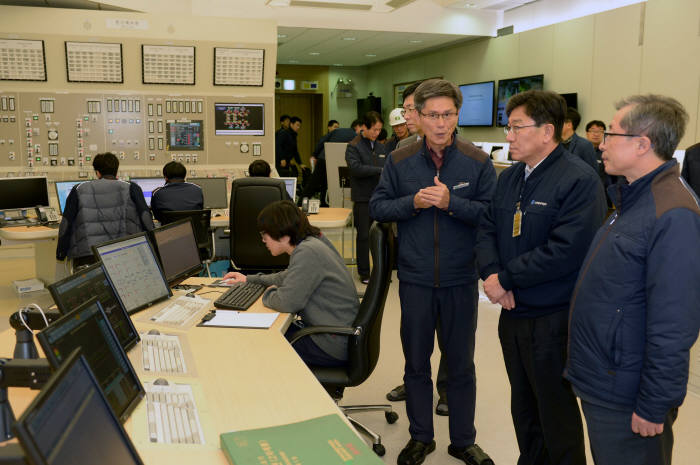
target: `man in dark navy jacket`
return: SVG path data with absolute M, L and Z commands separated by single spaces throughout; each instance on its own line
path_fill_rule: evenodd
M 163 173 L 166 183 L 163 187 L 158 188 L 153 191 L 151 202 L 151 209 L 156 219 L 162 223 L 163 222 L 161 212 L 166 211 L 199 210 L 203 209 L 203 195 L 202 190 L 198 185 L 185 182 L 187 170 L 183 164 L 175 161 L 170 161 L 163 168 Z
M 601 145 L 606 172 L 626 178 L 607 189 L 618 209 L 598 232 L 588 252 L 572 297 L 568 357 L 565 375 L 581 400 L 588 428 L 592 454 L 597 465 L 638 464 L 653 465 L 671 465 L 673 439 L 672 426 L 685 396 L 689 370 L 689 353 L 698 335 L 700 319 L 700 210 L 697 197 L 681 178 L 673 153 L 684 132 L 689 117 L 680 103 L 672 98 L 656 95 L 638 95 L 622 100 Z
M 509 125 L 505 129 L 512 159 L 520 162 L 501 173 L 494 198 L 482 219 L 478 234 L 476 253 L 485 293 L 491 301 L 502 306 L 498 331 L 511 388 L 511 411 L 520 453 L 518 465 L 544 465 L 585 464 L 584 438 L 578 404 L 570 386 L 562 377 L 565 362 L 568 308 L 575 281 L 586 251 L 606 212 L 603 188 L 596 171 L 577 156 L 566 151 L 560 142 L 566 107 L 564 99 L 552 91 L 528 91 L 513 96 L 506 105 Z
M 385 162 L 386 156 L 384 146 L 376 140 L 383 126 L 383 121 L 378 112 L 370 111 L 364 116 L 361 126 L 361 133 L 347 144 L 345 157 L 350 175 L 351 197 L 353 204 L 353 218 L 357 234 L 356 240 L 357 256 L 357 270 L 361 281 L 366 285 L 369 280 L 370 271 L 369 248 L 369 232 L 371 221 L 369 210 L 369 200 L 377 184 Z
M 473 251 L 478 223 L 492 196 L 496 179 L 495 171 L 488 155 L 454 133 L 462 100 L 461 91 L 453 84 L 440 78 L 424 81 L 416 90 L 414 101 L 424 138 L 392 152 L 387 161 L 379 183 L 370 201 L 370 216 L 381 222 L 397 221 L 398 230 L 398 272 L 401 309 L 401 339 L 406 362 L 404 378 L 410 439 L 398 457 L 398 465 L 418 465 L 435 449 L 432 409 L 433 404 L 430 359 L 434 346 L 436 326 L 440 321 L 443 354 L 446 358 L 450 440 L 448 453 L 467 463 L 493 464 L 487 455 L 475 444 L 476 432 L 474 425 L 476 382 L 474 355 L 478 297 L 477 276 Z

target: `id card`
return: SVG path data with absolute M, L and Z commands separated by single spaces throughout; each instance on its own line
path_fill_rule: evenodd
M 516 210 L 513 217 L 513 222 L 512 237 L 516 237 L 520 236 L 521 232 L 522 214 L 519 203 L 516 206 Z

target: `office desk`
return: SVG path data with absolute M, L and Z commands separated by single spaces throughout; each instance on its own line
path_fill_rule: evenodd
M 35 269 L 35 275 L 47 285 L 55 281 L 57 262 L 55 258 L 58 232 L 58 228 L 50 228 L 43 226 L 20 226 L 18 227 L 8 227 L 0 228 L 0 240 L 2 240 L 2 245 L 34 245 Z
M 156 328 L 162 333 L 179 335 L 186 343 L 192 355 L 196 377 L 146 374 L 140 371 L 137 359 L 141 357 L 141 343 L 128 353 L 143 383 L 163 377 L 170 382 L 191 384 L 205 437 L 205 445 L 154 444 L 149 442 L 147 432 L 146 399 L 142 400 L 124 425 L 145 464 L 228 464 L 219 446 L 219 434 L 230 431 L 285 424 L 328 414 L 336 413 L 344 417 L 333 401 L 288 343 L 283 335 L 291 320 L 291 315 L 281 314 L 269 330 L 196 327 L 183 331 L 142 321 L 168 303 L 163 303 L 131 316 L 140 333 Z M 25 389 L 9 388 L 10 400 L 16 416 L 20 415 L 36 392 Z M 15 332 L 8 330 L 0 334 L 0 356 L 11 356 Z M 263 306 L 259 299 L 247 312 L 274 312 Z M 188 283 L 206 282 L 209 278 L 192 278 Z M 199 292 L 208 292 L 216 288 L 204 288 Z M 205 294 L 205 298 L 216 298 L 215 294 Z
M 320 209 L 318 214 L 307 215 L 310 223 L 310 224 L 319 228 L 323 229 L 340 228 L 345 226 L 349 220 L 352 210 L 348 208 L 325 208 L 320 208 Z M 217 228 L 228 228 L 229 224 L 229 216 L 211 217 L 211 226 Z

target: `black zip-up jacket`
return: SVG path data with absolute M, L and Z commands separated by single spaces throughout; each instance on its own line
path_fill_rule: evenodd
M 351 198 L 353 202 L 368 202 L 379 180 L 380 175 L 385 164 L 386 156 L 384 146 L 380 143 L 375 141 L 373 149 L 370 140 L 360 135 L 358 135 L 347 144 L 345 157 L 350 174 Z
M 447 287 L 467 284 L 477 279 L 474 258 L 474 248 L 478 223 L 493 194 L 496 182 L 496 175 L 491 161 L 485 153 L 466 140 L 456 135 L 452 144 L 445 149 L 442 167 L 438 172 L 423 140 L 405 146 L 392 152 L 388 158 L 379 183 L 370 201 L 370 216 L 380 222 L 396 221 L 398 228 L 399 255 L 398 260 L 398 276 L 401 281 L 424 286 Z M 434 179 L 435 175 L 449 189 L 450 198 L 447 210 L 442 210 L 434 207 L 416 210 L 413 203 L 415 194 L 423 188 L 435 185 Z
M 514 292 L 516 308 L 505 313 L 513 317 L 535 317 L 567 310 L 579 269 L 593 237 L 605 218 L 606 210 L 603 187 L 596 172 L 580 158 L 567 152 L 560 143 L 532 172 L 524 182 L 525 163 L 518 163 L 501 173 L 493 200 L 483 217 L 479 228 L 476 250 L 479 272 L 482 280 L 496 272 L 503 288 Z M 513 220 L 518 200 L 522 211 L 521 235 L 513 238 Z

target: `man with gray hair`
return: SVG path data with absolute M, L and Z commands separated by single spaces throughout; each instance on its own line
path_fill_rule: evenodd
M 397 221 L 399 246 L 398 259 L 399 294 L 401 305 L 401 337 L 405 360 L 404 381 L 407 395 L 406 404 L 411 439 L 398 456 L 398 465 L 418 465 L 435 449 L 432 410 L 432 388 L 430 358 L 433 351 L 436 327 L 439 322 L 441 328 L 442 348 L 447 361 L 447 400 L 449 407 L 450 443 L 447 452 L 469 464 L 488 464 L 493 462 L 475 443 L 476 432 L 474 422 L 476 387 L 474 355 L 478 294 L 474 252 L 477 225 L 493 194 L 496 180 L 495 171 L 488 156 L 469 142 L 454 134 L 458 111 L 462 102 L 461 93 L 455 85 L 445 80 L 433 79 L 422 83 L 415 92 L 415 110 L 424 134 L 423 139 L 394 151 L 387 160 L 379 182 L 370 201 L 370 215 L 379 222 Z
M 618 209 L 598 232 L 587 254 L 572 297 L 570 319 L 569 352 L 565 374 L 581 401 L 588 428 L 592 454 L 597 465 L 629 464 L 671 464 L 673 440 L 672 426 L 685 396 L 689 370 L 689 351 L 697 337 L 700 326 L 700 210 L 697 197 L 679 176 L 679 166 L 672 156 L 684 132 L 688 117 L 682 105 L 672 98 L 656 95 L 639 95 L 626 98 L 616 105 L 617 111 L 600 146 L 606 174 L 625 177 L 607 190 Z

